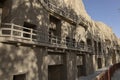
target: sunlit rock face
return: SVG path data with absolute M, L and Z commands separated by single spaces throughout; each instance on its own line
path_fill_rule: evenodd
M 101 22 L 95 22 L 96 26 L 97 29 L 98 27 L 98 31 L 99 30 L 101 35 L 103 35 L 103 38 L 106 39 L 112 40 L 113 33 L 111 28 L 109 27 L 105 24 Z
M 85 30 L 82 26 L 78 26 L 76 29 L 74 35 L 75 33 L 75 38 L 77 42 L 83 41 L 86 42 L 86 31 Z
M 77 14 L 82 16 L 83 17 L 84 17 L 89 20 L 90 20 L 90 17 L 87 13 L 83 4 L 82 0 L 73 0 L 75 1 L 71 0 L 64 0 L 65 4 L 69 7 L 70 6 Z
M 103 40 L 117 41 L 117 37 L 116 36 L 110 27 L 102 22 L 95 22 L 96 26 L 96 28 L 98 28 L 100 36 Z

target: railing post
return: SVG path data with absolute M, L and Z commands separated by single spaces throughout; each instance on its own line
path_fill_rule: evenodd
M 20 34 L 21 36 L 22 39 L 24 37 L 23 33 L 24 33 L 23 29 Z
M 43 33 L 44 37 L 43 35 L 44 39 L 43 42 L 46 42 L 46 35 L 47 37 L 46 33 Z
M 55 38 L 56 42 L 56 46 L 58 44 L 58 40 L 56 36 Z
M 14 29 L 13 31 L 14 27 L 14 24 L 12 22 L 11 27 L 11 32 L 10 36 L 11 40 L 13 37 L 13 33 Z
M 33 29 L 31 29 L 30 38 L 31 42 L 33 40 L 32 37 L 33 33 Z

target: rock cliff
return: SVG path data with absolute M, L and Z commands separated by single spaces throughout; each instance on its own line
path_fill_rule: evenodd
M 105 23 L 97 21 L 92 20 L 91 18 L 85 9 L 84 5 L 82 1 L 83 0 L 73 0 L 75 1 L 71 0 L 65 0 L 65 1 L 69 1 L 69 3 L 74 10 L 77 14 L 82 16 L 87 20 L 89 21 L 90 25 L 93 25 L 89 28 L 93 28 L 89 30 L 94 30 L 94 31 L 90 33 L 94 33 L 92 34 L 95 35 L 97 31 L 98 36 L 104 40 L 117 41 L 117 37 L 116 36 L 112 30 L 112 28 L 105 24 Z M 67 2 L 65 3 L 68 4 Z

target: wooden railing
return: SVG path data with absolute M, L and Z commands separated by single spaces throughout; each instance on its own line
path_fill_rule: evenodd
M 77 16 L 76 14 L 75 16 L 74 12 L 72 13 L 68 12 L 68 10 L 64 10 L 61 8 L 53 4 L 48 0 L 43 0 L 43 5 L 46 5 L 48 9 L 62 16 L 75 22 L 76 23 L 78 19 Z
M 97 76 L 94 80 L 111 80 L 111 78 L 115 72 L 116 71 L 119 69 L 120 69 L 120 63 L 116 63 L 118 64 L 113 64 L 115 65 L 111 66 L 106 70 Z
M 91 46 L 85 45 L 81 45 L 80 42 L 76 42 L 75 39 L 66 39 L 66 38 L 64 39 L 60 37 L 51 35 L 47 33 L 41 32 L 41 31 L 30 28 L 28 28 L 21 26 L 11 23 L 2 23 L 0 31 L 1 32 L 0 37 L 6 37 L 14 40 L 18 39 L 23 40 L 34 42 L 43 43 L 50 45 L 59 46 L 57 47 L 62 47 L 71 48 L 79 50 L 88 51 L 90 52 L 91 50 Z
M 37 34 L 37 30 L 35 30 L 21 26 L 9 23 L 3 23 L 1 26 L 1 36 L 6 37 L 10 37 L 19 38 L 27 40 L 34 41 L 36 40 L 36 34 L 37 36 L 36 32 Z
M 49 35 L 49 43 L 53 45 L 61 46 L 66 47 L 77 49 L 83 51 L 81 50 L 86 51 L 87 51 L 91 52 L 92 50 L 91 46 L 89 45 L 81 45 L 80 42 L 76 42 L 75 40 L 69 39 L 63 39 L 57 36 Z
M 44 7 L 45 8 L 50 12 L 53 12 L 65 18 L 65 19 L 69 19 L 68 20 L 75 23 L 76 24 L 80 24 L 84 26 L 82 27 L 86 27 L 85 28 L 89 26 L 89 21 L 88 21 L 82 16 L 80 14 L 78 18 L 78 15 L 74 12 L 70 12 L 67 10 L 65 10 L 55 5 L 48 0 L 39 0 L 40 2 Z

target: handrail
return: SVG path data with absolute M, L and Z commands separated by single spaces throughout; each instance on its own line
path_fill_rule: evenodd
M 80 42 L 77 42 L 73 39 L 72 38 L 68 39 L 64 38 L 64 39 L 60 37 L 53 35 L 42 32 L 38 30 L 35 30 L 31 28 L 28 28 L 21 26 L 11 23 L 2 23 L 1 29 L 0 27 L 1 32 L 0 36 L 3 37 L 10 37 L 11 39 L 18 38 L 16 39 L 26 40 L 34 42 L 43 43 L 56 46 L 63 47 L 67 47 L 76 49 L 86 51 L 91 51 L 91 50 L 90 46 L 86 45 L 81 45 Z
M 77 17 L 77 15 L 71 14 L 69 12 L 66 12 L 59 7 L 58 7 L 50 2 L 49 0 L 39 0 L 39 1 L 45 9 L 48 10 L 49 12 L 53 12 L 64 17 L 64 18 L 68 19 L 70 21 L 74 22 L 75 24 L 80 24 L 80 25 L 83 24 L 84 27 L 88 26 L 89 24 L 88 21 L 85 18 L 80 15 L 79 15 L 81 20 L 82 20 L 79 22 L 79 20 L 78 20 L 79 18 Z M 60 10 L 58 11 L 58 10 Z M 59 12 L 59 11 L 61 11 Z M 73 15 L 71 16 L 71 15 Z M 58 12 L 57 12 L 58 11 Z M 78 22 L 79 22 L 79 23 Z
M 49 2 L 48 5 L 49 8 L 58 14 L 71 20 L 73 20 L 76 24 L 77 20 L 78 19 L 74 19 L 75 15 L 71 14 L 67 12 L 67 13 L 63 10 L 60 8 Z M 73 16 L 70 16 L 71 15 Z M 77 18 L 77 17 L 76 16 L 76 18 Z M 75 22 L 75 20 L 76 20 L 76 21 Z
M 109 67 L 108 69 L 104 71 L 100 74 L 97 76 L 96 77 L 94 80 L 111 80 L 111 78 L 115 72 L 116 70 L 120 69 L 120 63 L 118 63 L 114 64 L 114 65 Z

